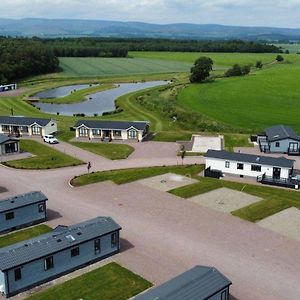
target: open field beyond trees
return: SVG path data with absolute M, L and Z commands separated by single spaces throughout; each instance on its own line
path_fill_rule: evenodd
M 152 286 L 152 284 L 141 277 L 115 263 L 111 263 L 102 267 L 70 280 L 39 293 L 37 293 L 26 299 L 35 300 L 74 300 L 79 299 L 92 300 L 96 299 L 115 300 L 126 300 L 138 294 Z

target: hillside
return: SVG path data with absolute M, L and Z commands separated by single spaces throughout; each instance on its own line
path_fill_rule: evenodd
M 133 37 L 164 38 L 187 39 L 233 39 L 256 40 L 300 40 L 300 29 L 277 28 L 261 27 L 249 27 L 227 26 L 212 24 L 168 24 L 164 25 L 135 22 L 122 22 L 114 21 L 92 20 L 51 19 L 22 19 L 18 20 L 1 18 L 0 21 L 0 35 L 17 36 L 62 37 L 96 36 L 103 37 Z

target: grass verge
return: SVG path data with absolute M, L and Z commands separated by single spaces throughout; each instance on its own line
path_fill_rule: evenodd
M 74 300 L 79 299 L 92 300 L 96 299 L 115 300 L 124 300 L 132 297 L 152 286 L 152 284 L 141 277 L 115 263 L 111 263 L 78 277 L 44 291 L 36 294 L 26 299 L 35 300 L 58 300 L 56 299 L 65 300 Z
M 91 173 L 75 177 L 70 181 L 73 186 L 81 186 L 94 183 L 110 180 L 117 184 L 123 184 L 146 178 L 163 174 L 170 172 L 191 177 L 195 177 L 204 169 L 204 165 L 191 165 L 187 166 L 169 166 L 155 167 L 139 168 L 123 169 L 107 171 Z
M 71 144 L 82 149 L 89 151 L 93 153 L 104 157 L 113 160 L 117 160 L 129 158 L 127 157 L 134 152 L 134 148 L 132 146 L 124 144 L 101 143 L 83 142 L 71 142 Z
M 20 140 L 20 148 L 24 151 L 28 152 L 36 156 L 33 157 L 19 160 L 4 162 L 3 164 L 7 166 L 19 169 L 49 169 L 79 165 L 83 163 L 82 161 L 65 154 L 50 147 L 42 144 L 36 141 L 30 140 Z
M 10 233 L 6 235 L 0 237 L 0 248 L 8 246 L 25 240 L 30 239 L 35 237 L 49 232 L 53 230 L 49 226 L 42 224 L 44 225 L 39 225 L 18 231 L 19 232 Z
M 273 188 L 268 186 L 262 185 L 261 186 L 228 181 L 202 177 L 199 177 L 199 182 L 194 184 L 171 190 L 170 193 L 183 198 L 188 198 L 214 190 L 223 187 L 229 188 L 240 191 L 262 198 L 263 200 L 250 205 L 235 211 L 232 214 L 241 218 L 252 222 L 256 222 L 285 209 L 291 207 L 296 207 L 300 209 L 300 192 L 278 188 Z

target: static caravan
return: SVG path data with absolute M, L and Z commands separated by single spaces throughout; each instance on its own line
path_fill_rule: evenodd
M 0 85 L 0 92 L 4 92 L 12 90 L 16 90 L 17 88 L 17 84 L 9 84 L 5 85 Z
M 0 200 L 0 232 L 5 232 L 10 231 L 28 226 L 39 223 L 45 221 L 47 217 L 46 206 L 47 197 L 43 193 L 36 191 Z
M 14 153 L 18 153 L 20 151 L 19 140 L 14 138 L 12 138 L 2 134 L 0 134 L 0 156 Z
M 103 121 L 83 120 L 79 120 L 74 127 L 76 134 L 76 138 L 80 138 L 99 139 L 103 140 L 107 139 L 111 141 L 114 140 L 131 140 L 142 141 L 148 135 L 149 131 L 149 122 L 143 121 L 126 122 L 120 121 Z
M 229 288 L 232 282 L 221 273 L 215 267 L 197 266 L 184 273 L 157 287 L 155 287 L 135 297 L 134 300 L 176 299 L 185 300 L 229 300 Z
M 258 141 L 261 152 L 270 153 L 285 153 L 291 155 L 300 155 L 300 138 L 295 132 L 292 128 L 282 125 L 278 125 L 266 129 L 262 135 L 258 135 Z
M 57 125 L 56 121 L 50 119 L 36 118 L 23 117 L 15 116 L 0 116 L 0 133 L 18 137 L 21 136 L 43 136 L 51 134 L 57 132 Z
M 283 157 L 278 158 L 274 157 L 262 156 L 240 153 L 229 152 L 225 151 L 210 150 L 205 154 L 206 165 L 206 169 L 215 170 L 220 171 L 225 174 L 237 175 L 241 177 L 254 177 L 256 178 L 263 175 L 279 181 L 280 180 L 289 180 L 293 172 L 294 160 L 287 159 Z
M 100 260 L 117 253 L 120 251 L 120 237 L 119 233 L 121 228 L 114 220 L 109 217 L 97 217 L 97 218 L 70 226 L 59 226 L 49 233 L 6 247 L 0 249 L 0 282 L 1 292 L 7 297 L 17 294 L 23 291 L 51 280 L 92 263 Z

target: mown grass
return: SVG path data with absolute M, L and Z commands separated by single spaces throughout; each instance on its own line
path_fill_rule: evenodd
M 194 84 L 189 86 L 178 95 L 178 104 L 186 109 L 191 110 L 204 115 L 210 118 L 238 129 L 252 131 L 259 131 L 267 127 L 280 123 L 290 126 L 300 132 L 299 113 L 300 115 L 300 86 L 297 81 L 300 75 L 300 63 L 289 64 L 284 63 L 282 64 L 277 64 L 271 68 L 256 72 L 248 76 L 232 78 L 224 78 L 208 84 Z
M 156 167 L 138 168 L 124 169 L 114 170 L 108 171 L 96 172 L 75 177 L 71 181 L 72 186 L 81 186 L 110 180 L 117 184 L 123 184 L 146 178 L 163 174 L 170 172 L 190 177 L 194 177 L 202 171 L 203 171 L 204 167 L 203 165 L 191 165 L 187 166 L 168 166 Z
M 105 91 L 111 89 L 115 87 L 113 84 L 105 84 L 99 86 L 91 87 L 74 92 L 69 95 L 65 97 L 53 99 L 40 99 L 40 102 L 47 103 L 64 104 L 68 104 L 77 103 L 85 101 L 87 96 L 95 93 Z
M 179 61 L 175 63 L 167 60 L 163 61 L 155 59 L 145 58 L 97 58 L 93 57 L 83 58 L 75 58 L 65 57 L 60 59 L 60 66 L 63 71 L 62 75 L 71 76 L 109 76 L 124 75 L 143 74 L 160 73 L 183 72 L 188 72 L 190 67 L 189 63 Z
M 135 149 L 132 146 L 124 144 L 104 143 L 81 142 L 71 142 L 71 144 L 82 149 L 86 150 L 109 159 L 114 160 L 126 159 L 129 155 L 133 153 Z
M 300 208 L 300 193 L 296 191 L 270 187 L 263 185 L 254 185 L 209 178 L 203 177 L 199 178 L 199 182 L 194 184 L 172 190 L 170 193 L 183 198 L 189 198 L 198 195 L 223 187 L 229 188 L 240 191 L 262 198 L 263 200 L 255 203 L 251 205 L 232 212 L 232 214 L 241 218 L 252 222 L 256 222 L 292 206 Z
M 12 233 L 7 234 L 0 237 L 0 248 L 8 246 L 25 240 L 30 239 L 35 237 L 49 232 L 53 229 L 46 225 L 42 224 L 43 225 L 39 225 L 25 229 Z
M 252 142 L 251 144 L 249 141 L 249 135 L 239 134 L 225 134 L 224 137 L 225 142 L 225 146 L 226 150 L 231 151 L 235 150 L 234 149 L 234 147 L 252 147 L 254 146 Z
M 11 161 L 3 162 L 4 165 L 15 168 L 20 169 L 49 169 L 80 165 L 84 163 L 82 161 L 65 154 L 50 147 L 42 144 L 36 141 L 30 140 L 20 140 L 20 147 L 22 151 L 28 152 L 36 156 L 24 159 Z
M 96 299 L 115 300 L 126 300 L 138 294 L 152 286 L 152 284 L 141 277 L 115 263 L 109 263 L 109 264 L 63 283 L 50 288 L 42 292 L 36 294 L 26 299 L 35 300 L 75 300 L 79 299 L 92 300 Z

